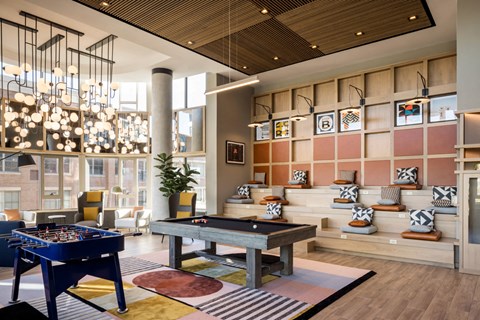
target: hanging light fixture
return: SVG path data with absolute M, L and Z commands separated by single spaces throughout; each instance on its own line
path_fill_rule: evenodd
M 309 98 L 305 96 L 298 94 L 297 95 L 297 115 L 291 116 L 290 119 L 292 121 L 298 122 L 307 120 L 307 117 L 314 112 L 313 101 Z M 300 114 L 298 101 L 298 97 L 302 97 L 306 102 L 309 108 L 309 113 L 307 114 Z
M 417 79 L 416 91 L 416 95 L 413 99 L 406 101 L 406 104 L 421 104 L 428 103 L 430 100 L 428 96 L 429 94 L 429 90 L 426 84 L 426 80 L 422 74 L 418 71 L 417 70 L 417 74 L 416 81 Z M 419 78 L 420 78 L 423 88 L 422 86 L 421 96 L 419 96 L 419 90 L 418 92 L 419 86 Z
M 263 104 L 257 103 L 255 103 L 255 106 L 260 106 L 267 112 L 268 116 L 268 121 L 270 121 L 271 120 L 273 116 L 272 115 L 271 108 L 268 106 Z M 260 122 L 255 121 L 249 124 L 248 123 L 248 127 L 254 128 L 257 127 L 263 127 L 264 125 L 264 124 Z

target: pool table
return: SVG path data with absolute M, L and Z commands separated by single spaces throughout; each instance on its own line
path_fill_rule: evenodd
M 279 271 L 283 275 L 289 275 L 293 273 L 293 243 L 314 237 L 316 233 L 316 226 L 312 225 L 270 222 L 230 218 L 215 216 L 195 216 L 195 217 L 161 220 L 151 222 L 150 227 L 153 233 L 169 235 L 169 265 L 173 268 L 180 268 L 183 260 L 190 259 L 204 254 L 207 258 L 216 258 L 220 261 L 221 257 L 216 255 L 216 242 L 246 248 L 244 267 L 247 271 L 246 286 L 250 288 L 259 288 L 262 284 L 261 279 L 263 275 Z M 186 253 L 182 254 L 182 237 L 205 240 L 205 250 Z M 268 263 L 262 260 L 262 250 L 280 247 L 280 254 L 279 261 Z M 225 263 L 241 264 L 242 260 L 237 257 L 225 258 Z

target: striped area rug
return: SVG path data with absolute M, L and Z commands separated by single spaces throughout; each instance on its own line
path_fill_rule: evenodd
M 132 257 L 125 258 L 121 258 L 120 261 L 121 270 L 122 276 L 126 276 L 159 268 L 164 266 L 162 264 L 145 260 L 143 259 Z
M 199 310 L 221 319 L 238 320 L 261 320 L 259 319 L 271 320 L 290 319 L 311 306 L 307 303 L 264 291 L 255 289 L 251 289 L 243 287 L 211 301 L 197 306 Z

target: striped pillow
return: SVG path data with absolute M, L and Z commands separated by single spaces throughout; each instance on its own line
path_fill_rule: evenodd
M 400 187 L 381 187 L 381 199 L 384 200 L 390 200 L 394 201 L 394 204 L 400 204 L 400 199 L 401 191 Z

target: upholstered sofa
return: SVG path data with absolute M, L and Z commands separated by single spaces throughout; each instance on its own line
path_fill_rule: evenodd
M 37 214 L 35 211 L 31 211 L 23 210 L 25 211 L 20 211 L 16 209 L 5 209 L 5 211 L 1 212 L 0 213 L 0 221 L 22 221 L 25 223 L 26 227 L 34 227 L 36 224 L 36 220 Z M 18 217 L 12 217 L 12 212 L 15 212 L 14 216 L 18 213 Z

